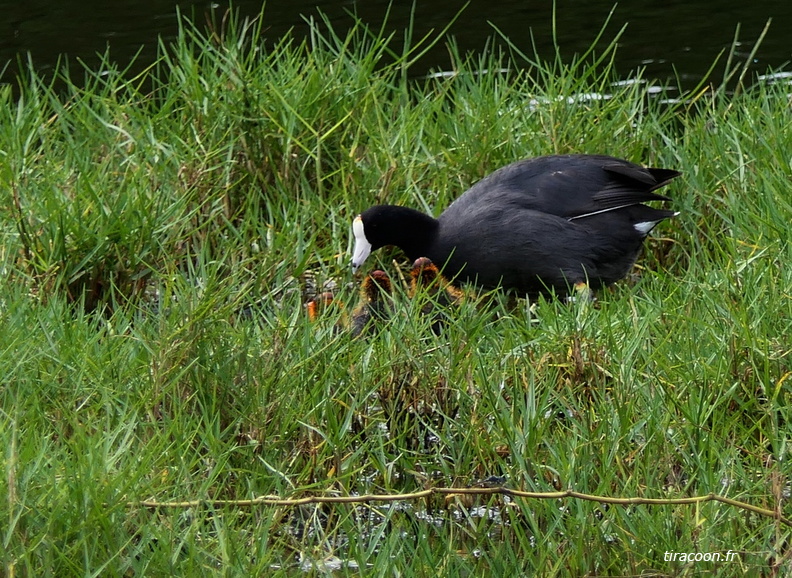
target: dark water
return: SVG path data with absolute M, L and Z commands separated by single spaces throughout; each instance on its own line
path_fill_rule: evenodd
M 643 66 L 648 77 L 690 86 L 702 78 L 719 53 L 731 46 L 737 26 L 741 25 L 737 56 L 746 60 L 768 19 L 772 18 L 771 26 L 751 65 L 760 74 L 786 65 L 792 58 L 792 2 L 788 0 L 749 2 L 742 0 L 665 0 L 634 0 L 617 5 L 603 41 L 609 42 L 625 23 L 629 26 L 619 42 L 617 69 L 622 77 Z M 98 67 L 98 54 L 110 46 L 112 59 L 125 66 L 139 50 L 138 67 L 155 58 L 157 37 L 173 38 L 176 28 L 176 8 L 202 22 L 210 11 L 224 12 L 225 3 L 117 0 L 112 2 L 31 0 L 25 2 L 0 0 L 0 69 L 8 62 L 1 81 L 13 82 L 19 56 L 29 54 L 38 70 L 50 71 L 61 55 L 67 55 L 74 70 L 77 58 Z M 450 30 L 463 51 L 479 51 L 494 33 L 494 25 L 522 49 L 532 54 L 531 33 L 542 56 L 551 57 L 553 44 L 553 1 L 532 2 L 471 0 Z M 384 0 L 332 2 L 317 0 L 268 1 L 264 10 L 267 39 L 275 40 L 290 30 L 300 37 L 309 29 L 301 15 L 316 16 L 317 5 L 340 31 L 352 23 L 347 11 L 353 11 L 368 24 L 379 26 L 390 3 Z M 613 7 L 613 1 L 556 0 L 556 33 L 562 54 L 567 58 L 589 47 Z M 414 18 L 415 37 L 446 26 L 464 6 L 464 2 L 449 0 L 417 0 Z M 394 2 L 388 21 L 389 29 L 400 30 L 409 24 L 412 2 Z M 441 45 L 422 61 L 416 73 L 449 68 L 449 60 L 446 49 Z M 246 15 L 258 15 L 261 9 L 261 1 L 237 0 L 233 5 Z M 721 66 L 711 80 L 717 83 L 723 70 Z

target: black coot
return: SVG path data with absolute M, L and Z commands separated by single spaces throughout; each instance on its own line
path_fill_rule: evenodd
M 637 258 L 644 239 L 657 223 L 676 214 L 672 210 L 657 209 L 641 204 L 647 201 L 671 201 L 668 197 L 653 192 L 681 174 L 677 170 L 645 168 L 622 159 L 597 155 L 557 155 L 523 160 L 501 168 L 478 182 L 448 207 L 437 219 L 413 209 L 390 205 L 380 205 L 369 208 L 353 221 L 355 244 L 352 265 L 356 271 L 372 251 L 387 245 L 399 246 L 411 260 L 427 256 L 453 281 L 473 282 L 484 288 L 502 287 L 531 295 L 553 291 L 565 295 L 570 287 L 584 283 L 596 288 L 613 283 L 626 276 Z

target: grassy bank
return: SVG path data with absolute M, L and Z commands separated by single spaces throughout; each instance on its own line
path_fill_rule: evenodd
M 131 79 L 108 62 L 101 71 L 61 70 L 66 88 L 57 90 L 30 71 L 16 101 L 7 86 L 0 93 L 0 370 L 1 532 L 3 575 L 266 575 L 299 573 L 442 575 L 740 573 L 790 569 L 792 528 L 776 518 L 790 516 L 790 423 L 792 419 L 792 246 L 790 242 L 792 135 L 788 86 L 763 84 L 745 88 L 737 97 L 716 91 L 673 105 L 651 96 L 647 83 L 614 84 L 609 48 L 571 61 L 533 59 L 513 49 L 463 59 L 450 47 L 455 75 L 411 80 L 408 67 L 431 39 L 388 39 L 361 26 L 341 38 L 320 24 L 306 44 L 285 39 L 264 51 L 260 24 L 233 22 L 203 34 L 185 23 L 180 37 L 145 74 Z M 313 287 L 333 283 L 345 309 L 358 300 L 349 266 L 349 226 L 354 215 L 374 202 L 405 204 L 437 213 L 486 172 L 523 157 L 568 152 L 604 153 L 685 172 L 668 190 L 681 214 L 656 230 L 630 279 L 601 293 L 596 307 L 545 300 L 515 305 L 496 293 L 485 305 L 470 296 L 438 338 L 397 283 L 398 314 L 375 338 L 357 340 L 334 329 L 343 307 L 332 307 L 311 324 L 302 307 Z M 723 502 L 621 506 L 570 498 L 540 499 L 435 494 L 396 502 L 280 506 L 221 503 L 270 495 L 286 498 L 408 493 L 430 488 L 469 487 L 494 476 L 488 484 L 538 492 L 568 490 L 607 497 L 674 498 L 716 494 L 776 513 L 775 518 Z M 740 553 L 728 563 L 669 561 L 665 552 L 729 552 Z M 378 265 L 398 279 L 394 253 L 380 252 Z M 144 502 L 200 502 L 152 507 Z

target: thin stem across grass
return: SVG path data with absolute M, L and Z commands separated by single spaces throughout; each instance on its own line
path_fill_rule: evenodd
M 330 572 L 428 575 L 685 574 L 692 567 L 665 559 L 664 552 L 739 551 L 741 572 L 779 574 L 788 567 L 792 376 L 791 125 L 787 86 L 741 81 L 740 94 L 703 90 L 666 100 L 637 71 L 626 83 L 615 75 L 616 43 L 593 33 L 591 52 L 544 60 L 518 39 L 499 38 L 482 54 L 461 54 L 443 30 L 425 38 L 397 37 L 355 20 L 345 34 L 323 19 L 311 20 L 308 39 L 265 42 L 266 18 L 240 22 L 231 12 L 204 30 L 187 21 L 149 69 L 133 78 L 106 58 L 101 71 L 60 68 L 58 88 L 31 67 L 20 81 L 20 98 L 0 90 L 0 332 L 0 497 L 0 562 L 3 575 L 259 575 Z M 348 329 L 359 281 L 349 271 L 350 221 L 361 209 L 378 202 L 403 204 L 437 214 L 483 175 L 518 158 L 560 152 L 606 153 L 684 172 L 668 191 L 681 215 L 657 228 L 629 279 L 600 293 L 596 306 L 467 292 L 462 302 L 444 313 L 441 335 L 422 312 L 431 295 L 407 296 L 399 252 L 380 251 L 375 264 L 394 279 L 393 314 L 370 337 L 354 339 Z M 448 42 L 449 67 L 426 77 L 411 77 L 411 66 L 429 46 Z M 305 312 L 308 299 L 333 293 L 314 321 Z M 694 570 L 731 571 L 714 563 Z

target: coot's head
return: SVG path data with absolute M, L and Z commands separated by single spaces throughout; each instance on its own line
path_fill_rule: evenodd
M 355 241 L 352 260 L 353 273 L 361 266 L 372 252 L 386 245 L 395 245 L 402 249 L 410 258 L 414 259 L 430 246 L 439 224 L 430 216 L 410 208 L 391 205 L 377 205 L 366 210 L 354 219 L 352 227 Z
M 363 299 L 371 303 L 381 302 L 382 298 L 391 295 L 392 291 L 391 282 L 389 276 L 383 271 L 379 270 L 375 270 L 365 278 L 361 284 L 361 291 Z
M 410 293 L 411 297 L 417 296 L 421 290 L 426 290 L 439 305 L 448 305 L 461 303 L 462 297 L 462 292 L 446 279 L 433 262 L 428 257 L 422 257 L 414 261 L 410 274 Z
M 428 287 L 437 281 L 440 275 L 439 271 L 432 261 L 426 257 L 422 257 L 414 261 L 410 274 L 411 276 L 411 284 L 413 291 L 420 287 Z

